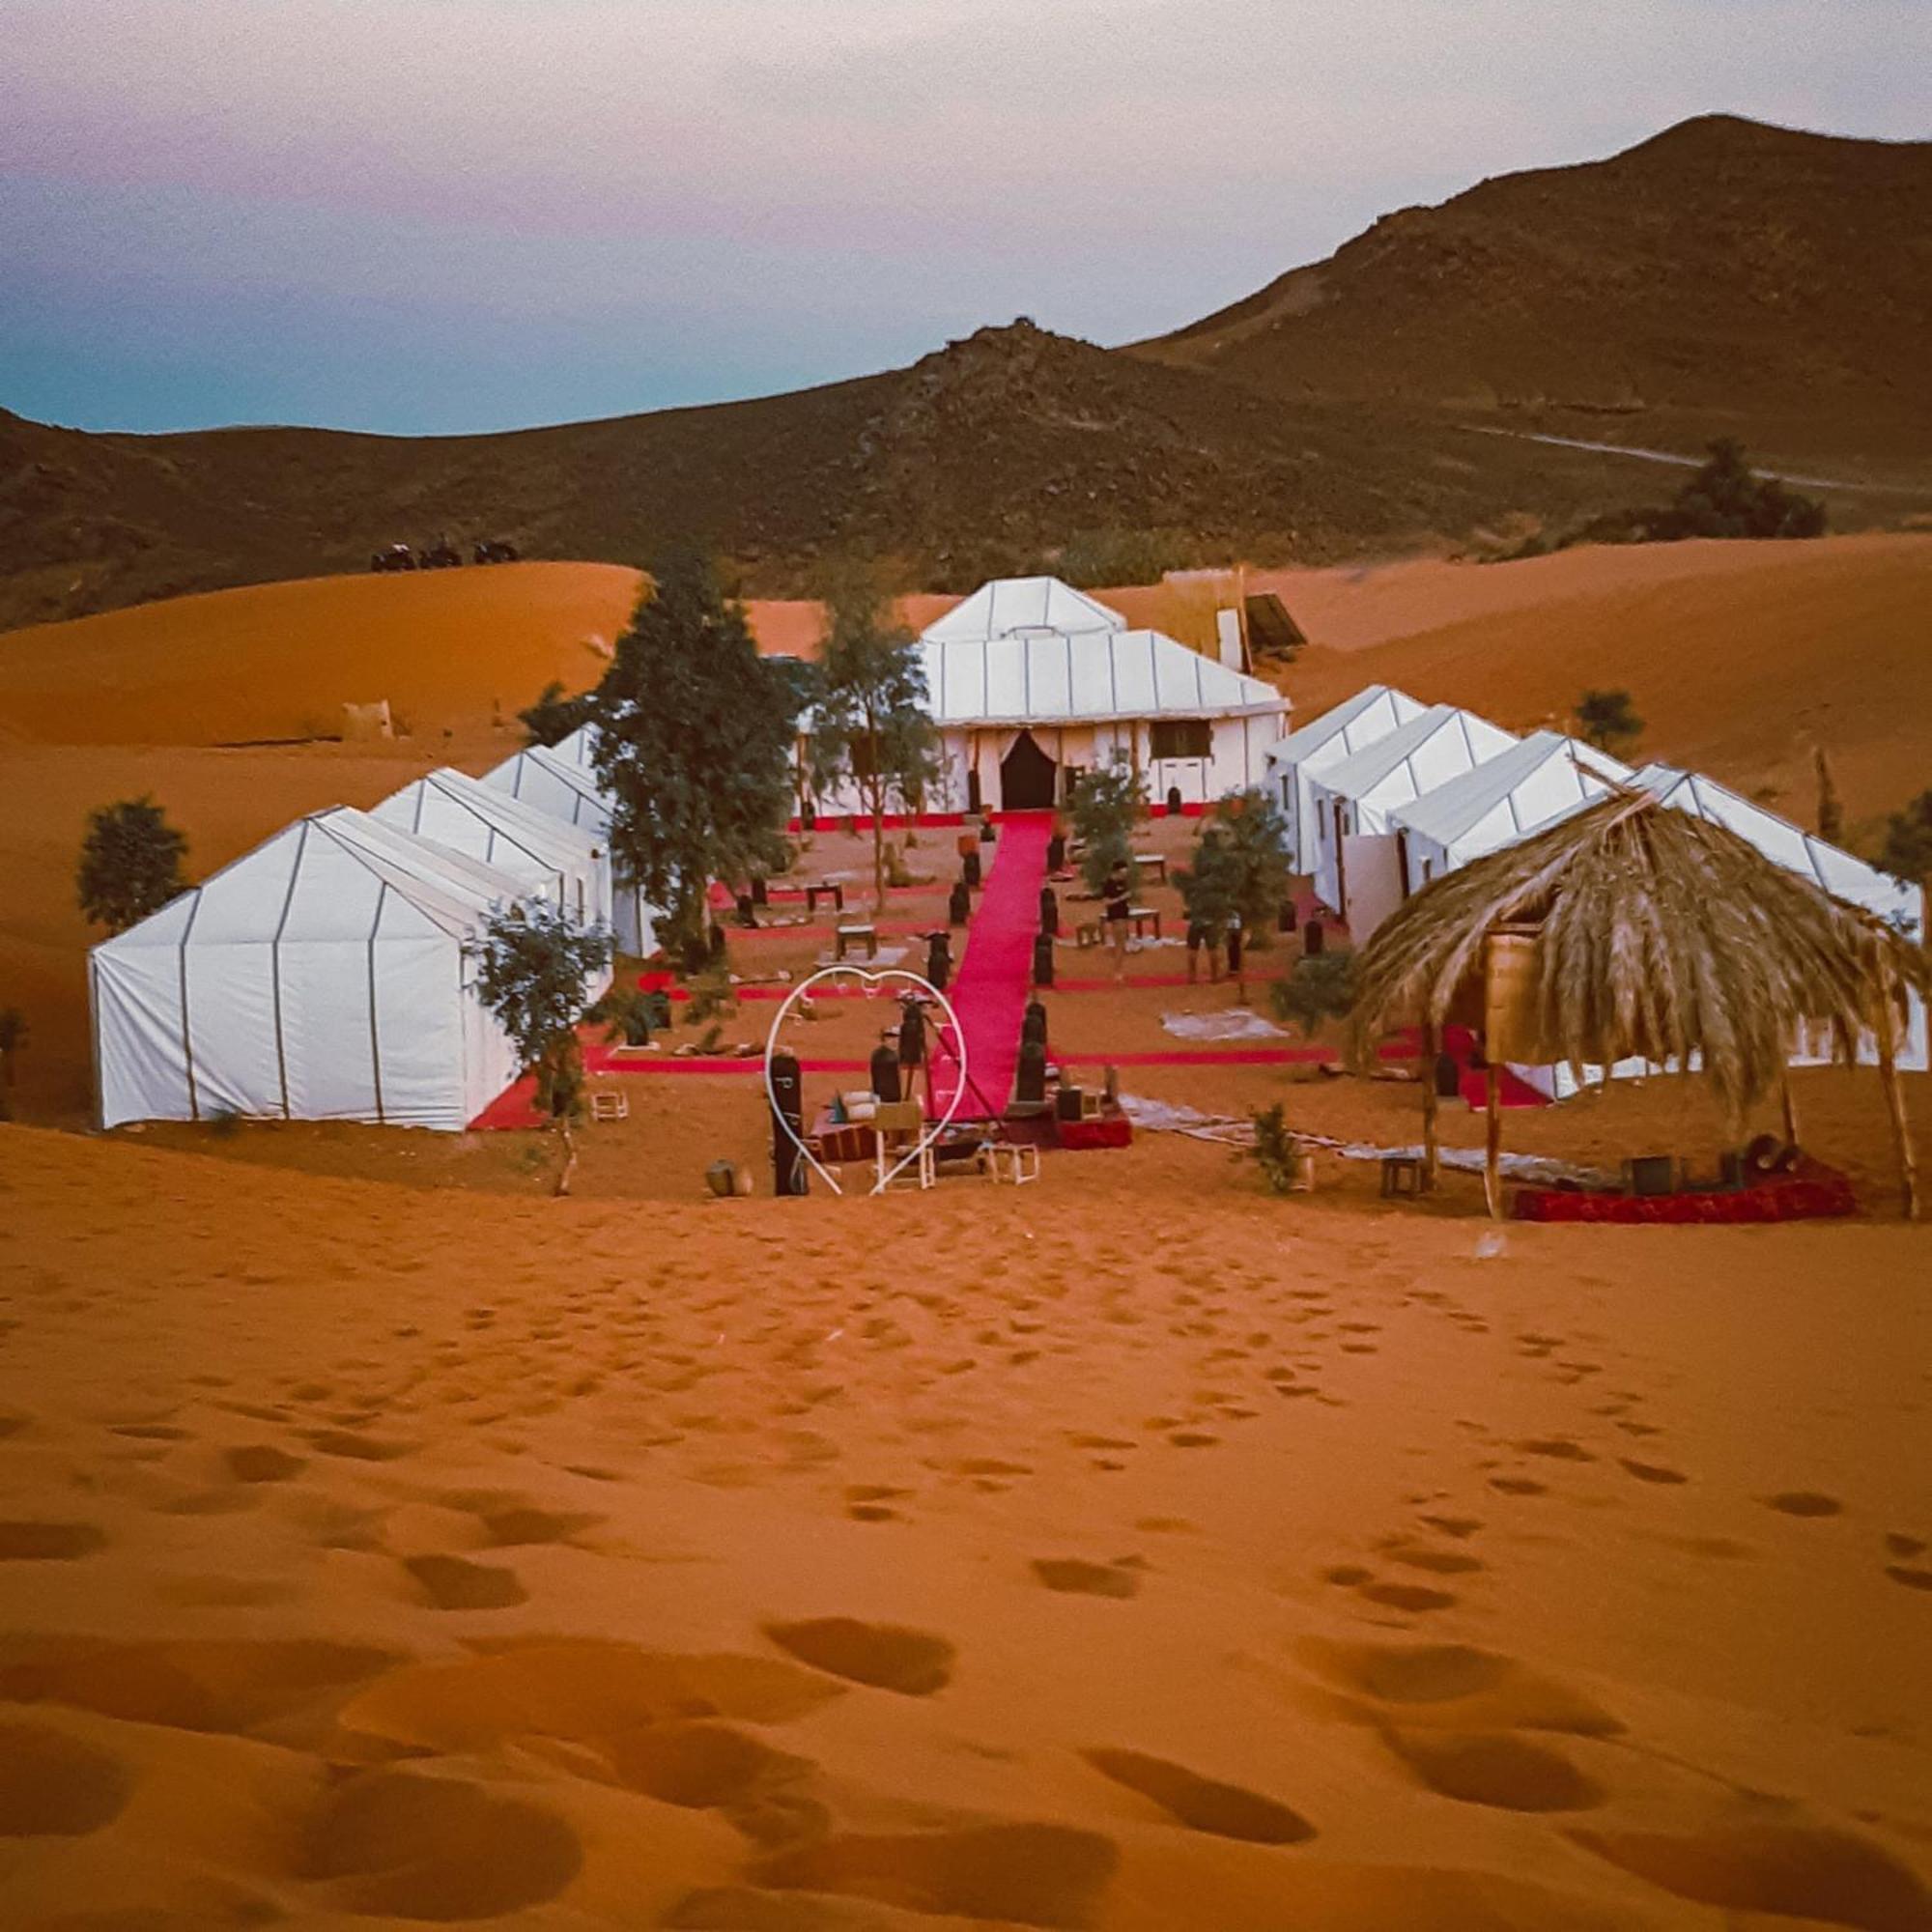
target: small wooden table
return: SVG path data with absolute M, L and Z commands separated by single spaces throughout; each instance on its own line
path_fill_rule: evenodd
M 845 905 L 843 887 L 838 881 L 823 880 L 818 882 L 807 884 L 804 890 L 808 918 L 815 914 L 817 901 L 822 895 L 831 897 L 836 911 L 842 913 Z
M 1168 860 L 1166 855 L 1157 853 L 1138 853 L 1133 855 L 1136 867 L 1151 870 L 1160 884 L 1166 884 L 1168 880 Z
M 987 1179 L 995 1184 L 1005 1181 L 1015 1186 L 1037 1182 L 1039 1177 L 1038 1147 L 1030 1144 L 989 1143 L 980 1149 L 980 1164 Z
M 1383 1157 L 1380 1164 L 1380 1193 L 1383 1198 L 1419 1198 L 1424 1190 L 1424 1163 L 1419 1156 L 1392 1155 Z
M 1162 937 L 1161 915 L 1157 909 L 1142 906 L 1130 906 L 1128 913 L 1135 938 L 1145 937 L 1147 927 L 1151 923 L 1154 937 Z
M 878 937 L 876 925 L 868 923 L 839 924 L 836 929 L 837 958 L 842 960 L 847 957 L 848 948 L 853 942 L 864 939 L 868 958 L 876 958 L 878 952 Z

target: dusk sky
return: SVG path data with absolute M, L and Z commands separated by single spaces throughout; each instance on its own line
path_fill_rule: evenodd
M 1490 174 L 1602 156 L 1694 113 L 1719 111 L 1860 136 L 1925 138 L 1932 4 L 1911 0 L 0 0 L 0 408 L 87 428 L 155 429 L 276 420 L 408 433 L 480 430 L 724 399 L 867 373 L 1014 314 L 1106 344 L 1172 328 L 1335 246 L 1390 209 L 1443 198 Z

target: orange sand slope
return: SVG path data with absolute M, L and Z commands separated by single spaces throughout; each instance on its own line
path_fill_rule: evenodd
M 1111 1161 L 1066 1162 L 1037 1191 L 660 1208 L 415 1192 L 0 1128 L 6 1354 L 0 1358 L 0 1920 L 12 1928 L 394 1925 L 515 1914 L 516 1925 L 924 1932 L 984 1924 L 1205 1932 L 1561 1932 L 1932 1924 L 1932 1806 L 1923 1235 L 1877 1226 L 1730 1232 L 1514 1230 L 1494 1256 L 1466 1223 L 1202 1198 L 1219 1151 L 1142 1176 L 1125 1224 Z
M 1515 728 L 1564 721 L 1586 687 L 1627 688 L 1647 725 L 1642 753 L 1703 769 L 1809 825 L 1815 806 L 1812 746 L 1826 747 L 1855 833 L 1932 783 L 1932 535 L 1886 535 L 1786 544 L 1706 543 L 1578 551 L 1515 564 L 1480 566 L 1421 561 L 1358 572 L 1293 573 L 1269 579 L 1319 646 L 1304 653 L 1286 681 L 1300 717 L 1310 718 L 1372 680 L 1396 684 L 1426 699 L 1458 702 Z

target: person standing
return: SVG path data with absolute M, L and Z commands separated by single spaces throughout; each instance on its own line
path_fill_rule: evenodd
M 1118 860 L 1107 874 L 1102 891 L 1108 933 L 1114 955 L 1114 976 L 1117 980 L 1123 980 L 1130 927 L 1131 887 L 1129 872 L 1126 864 Z

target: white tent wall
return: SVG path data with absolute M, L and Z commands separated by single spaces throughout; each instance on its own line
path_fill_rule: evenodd
M 1632 779 L 1631 768 L 1607 753 L 1550 729 L 1530 733 L 1514 746 L 1387 814 L 1401 841 L 1406 893 L 1416 892 L 1433 879 L 1507 846 Z
M 1276 786 L 1289 828 L 1290 846 L 1297 874 L 1314 875 L 1320 863 L 1319 832 L 1313 801 L 1313 781 L 1318 774 L 1340 763 L 1399 728 L 1428 708 L 1401 690 L 1373 684 L 1273 744 L 1266 757 L 1266 781 Z
M 1394 836 L 1388 813 L 1517 743 L 1515 735 L 1475 715 L 1450 706 L 1437 704 L 1354 754 L 1311 778 L 1311 805 L 1317 830 L 1317 864 L 1313 874 L 1317 895 L 1334 912 L 1346 910 L 1346 884 L 1343 840 L 1349 837 Z
M 135 927 L 94 948 L 90 962 L 101 1124 L 147 1119 L 204 1120 L 226 1113 L 261 1118 L 364 1121 L 459 1131 L 517 1076 L 515 1050 L 475 996 L 465 942 L 479 936 L 492 909 L 529 896 L 518 879 L 343 808 L 299 820 Z
M 613 912 L 609 856 L 600 838 L 582 826 L 573 826 L 451 768 L 440 768 L 408 784 L 372 809 L 371 817 L 496 867 L 570 911 L 582 923 L 611 926 Z
M 932 641 L 983 640 L 1030 632 L 1055 632 L 1067 636 L 1126 629 L 1124 618 L 1105 605 L 1053 577 L 991 580 L 923 630 L 923 637 Z
M 591 727 L 583 726 L 552 749 L 532 747 L 514 753 L 483 776 L 479 782 L 582 831 L 607 847 L 613 807 L 588 762 Z M 618 951 L 635 957 L 647 958 L 658 951 L 657 924 L 660 914 L 632 884 L 620 877 L 613 864 L 611 878 L 611 923 Z

